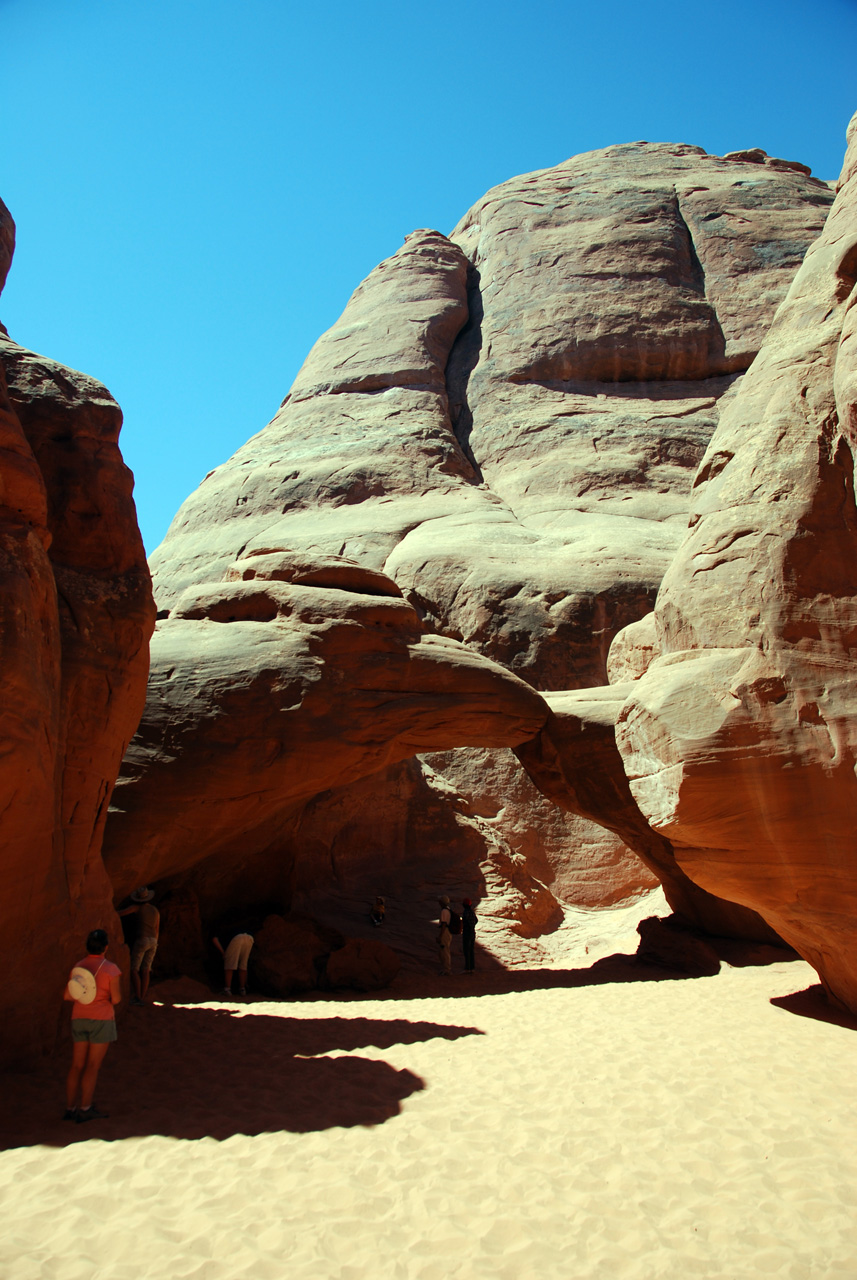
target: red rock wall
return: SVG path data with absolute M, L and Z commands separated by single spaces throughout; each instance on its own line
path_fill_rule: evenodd
M 0 1062 L 13 1063 L 50 1045 L 56 1032 L 63 980 L 91 927 L 108 927 L 117 943 L 122 938 L 112 911 L 113 892 L 99 855 L 109 798 L 124 753 L 143 706 L 155 606 L 132 496 L 132 479 L 117 445 L 122 413 L 106 389 L 89 377 L 25 350 L 5 335 L 0 333 L 0 685 L 0 810 L 3 814 L 4 893 L 0 898 L 0 947 L 3 969 L 9 980 L 7 1032 L 0 1042 Z M 0 255 L 11 259 L 14 224 L 0 205 Z

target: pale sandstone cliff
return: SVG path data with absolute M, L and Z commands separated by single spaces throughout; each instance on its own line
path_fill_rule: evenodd
M 520 936 L 555 927 L 564 899 L 598 906 L 652 885 L 653 879 L 624 842 L 571 815 L 549 812 L 507 754 L 458 752 L 384 768 L 384 749 L 366 755 L 356 772 L 381 771 L 365 780 L 332 753 L 329 770 L 303 778 L 301 761 L 277 769 L 235 747 L 240 765 L 227 786 L 209 745 L 230 719 L 265 739 L 274 762 L 288 734 L 270 723 L 256 669 L 273 692 L 287 677 L 287 653 L 264 660 L 256 636 L 305 626 L 287 590 L 262 590 L 255 567 L 273 565 L 281 578 L 314 568 L 318 602 L 351 563 L 393 579 L 427 630 L 449 636 L 545 690 L 606 682 L 606 658 L 613 635 L 651 609 L 658 584 L 684 532 L 691 480 L 718 420 L 805 252 L 823 225 L 832 193 L 804 170 L 754 152 L 718 159 L 693 147 L 637 143 L 579 156 L 551 170 L 519 177 L 488 193 L 450 235 L 417 231 L 357 289 L 338 323 L 316 343 L 275 419 L 191 494 L 152 560 L 160 608 L 172 610 L 155 635 L 149 705 L 117 795 L 108 854 L 119 883 L 182 871 L 206 855 L 199 890 L 230 880 L 240 828 L 256 888 L 275 880 L 311 908 L 339 893 L 358 897 L 382 876 L 411 893 L 427 893 L 446 876 L 459 891 L 485 892 Z M 357 597 L 351 600 L 355 680 L 365 633 Z M 339 724 L 360 725 L 343 676 Z M 173 817 L 149 821 L 169 792 Z M 411 734 L 410 750 L 432 745 Z M 439 748 L 468 740 L 454 732 Z M 262 767 L 261 798 L 251 774 Z
M 653 633 L 616 641 L 639 678 L 615 690 L 615 755 L 627 780 L 626 819 L 646 825 L 651 837 L 669 844 L 678 866 L 700 887 L 756 910 L 815 967 L 835 1001 L 857 1010 L 857 895 L 854 888 L 857 727 L 854 663 L 857 638 L 857 525 L 853 453 L 857 437 L 857 119 L 853 118 L 837 197 L 821 236 L 810 250 L 751 369 L 722 418 L 694 481 L 689 528 L 659 591 Z M 530 756 L 533 776 L 539 779 L 540 763 Z

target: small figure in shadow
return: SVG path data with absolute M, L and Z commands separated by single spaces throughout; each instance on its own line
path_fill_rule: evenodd
M 462 942 L 464 957 L 464 973 L 473 973 L 475 969 L 475 929 L 478 918 L 469 898 L 464 898 L 462 904 Z
M 448 896 L 444 895 L 439 898 L 440 909 L 438 924 L 437 944 L 439 949 L 441 966 L 440 971 L 440 976 L 451 976 L 451 931 L 450 927 L 451 915 L 449 904 L 450 900 Z
M 221 930 L 219 935 L 215 935 L 212 939 L 213 944 L 223 957 L 224 971 L 224 985 L 222 994 L 231 997 L 233 977 L 237 969 L 239 980 L 239 996 L 247 996 L 247 978 L 249 958 L 254 942 L 254 935 L 245 924 L 236 928 Z
M 370 911 L 370 919 L 375 927 L 379 927 L 384 923 L 386 906 L 384 896 L 377 895 L 375 899 L 372 907 Z
M 121 1002 L 121 970 L 105 956 L 109 938 L 105 930 L 98 928 L 90 932 L 86 941 L 86 956 L 73 968 L 63 999 L 73 1002 L 71 1028 L 73 1047 L 72 1063 L 67 1078 L 65 1120 L 81 1123 L 108 1118 L 107 1113 L 100 1111 L 93 1102 L 98 1075 L 109 1045 L 117 1039 L 114 1007 Z
M 153 890 L 145 886 L 137 889 L 131 894 L 131 905 L 116 913 L 121 917 L 131 914 L 137 914 L 136 932 L 131 954 L 131 970 L 134 992 L 131 1004 L 137 1006 L 143 1005 L 148 991 L 152 965 L 158 947 L 160 923 L 160 913 L 153 903 L 155 895 Z

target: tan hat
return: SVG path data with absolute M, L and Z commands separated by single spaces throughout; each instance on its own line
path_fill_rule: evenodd
M 131 895 L 131 900 L 138 903 L 142 903 L 150 901 L 155 896 L 154 891 L 147 887 L 143 886 L 135 890 Z

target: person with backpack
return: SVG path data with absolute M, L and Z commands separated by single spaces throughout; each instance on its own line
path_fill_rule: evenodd
M 464 898 L 462 904 L 462 941 L 464 956 L 465 973 L 473 973 L 475 969 L 475 928 L 478 918 L 474 910 L 470 898 Z
M 439 916 L 437 942 L 440 952 L 441 967 L 440 972 L 441 976 L 451 976 L 451 923 L 450 898 L 445 895 L 439 898 L 440 912 Z
M 80 1123 L 109 1117 L 94 1106 L 93 1101 L 97 1078 L 109 1045 L 117 1040 L 114 1006 L 121 1003 L 121 970 L 105 956 L 109 937 L 105 930 L 98 928 L 90 932 L 86 941 L 87 954 L 73 969 L 64 993 L 64 1000 L 73 1002 L 71 1026 L 73 1046 L 72 1064 L 67 1078 L 65 1120 Z

